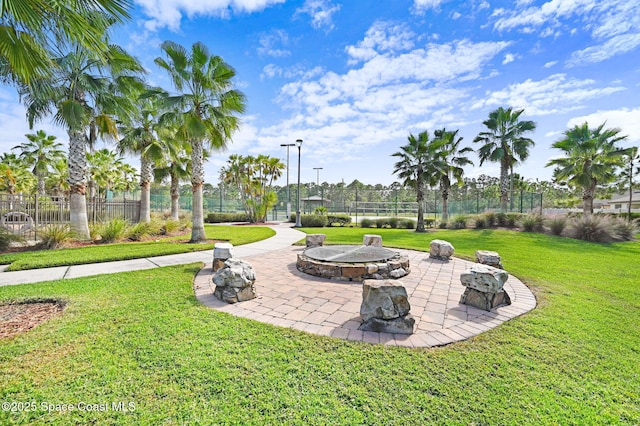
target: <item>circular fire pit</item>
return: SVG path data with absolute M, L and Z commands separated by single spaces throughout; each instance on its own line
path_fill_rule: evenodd
M 336 245 L 307 248 L 303 253 L 299 254 L 296 265 L 298 270 L 311 275 L 326 278 L 348 281 L 362 281 L 366 279 L 377 279 L 400 278 L 410 273 L 408 257 L 401 255 L 397 252 L 381 247 L 345 245 Z

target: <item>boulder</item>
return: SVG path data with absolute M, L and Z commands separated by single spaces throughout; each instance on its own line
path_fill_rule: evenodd
M 472 306 L 489 311 L 499 305 L 511 303 L 509 296 L 503 289 L 504 284 L 508 278 L 508 273 L 504 270 L 481 264 L 476 264 L 461 274 L 460 278 L 462 285 L 466 287 L 465 291 L 461 297 L 460 303 Z
M 363 238 L 363 245 L 366 246 L 382 247 L 382 237 L 379 235 L 375 235 L 365 234 Z
M 409 334 L 413 333 L 413 327 L 415 320 L 409 315 L 410 307 L 406 290 L 402 283 L 396 280 L 364 280 L 363 285 L 363 298 L 360 310 L 361 319 L 362 319 L 360 330 L 382 332 L 405 334 Z
M 229 243 L 215 243 L 213 254 L 213 271 L 215 272 L 224 266 L 225 261 L 229 259 L 233 258 L 233 245 Z
M 497 252 L 484 250 L 477 250 L 475 253 L 476 258 L 476 262 L 482 264 L 490 266 L 501 269 L 504 269 L 501 263 L 501 257 Z
M 224 262 L 224 266 L 214 273 L 213 277 L 213 281 L 216 286 L 214 293 L 216 297 L 228 303 L 235 303 L 253 299 L 256 295 L 254 287 L 254 283 L 256 278 L 255 273 L 250 264 L 239 259 L 232 258 Z
M 446 241 L 437 239 L 431 241 L 430 246 L 430 258 L 441 260 L 449 260 L 454 253 L 454 248 L 452 244 Z
M 326 236 L 325 234 L 308 234 L 306 237 L 306 247 L 316 247 L 323 246 Z

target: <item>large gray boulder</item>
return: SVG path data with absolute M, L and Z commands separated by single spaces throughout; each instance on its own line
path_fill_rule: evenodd
M 256 297 L 254 286 L 255 278 L 256 280 L 255 272 L 250 264 L 239 259 L 231 258 L 224 262 L 224 266 L 213 274 L 213 281 L 216 286 L 214 294 L 217 298 L 228 303 L 235 303 L 252 299 Z
M 359 330 L 404 334 L 412 334 L 415 321 L 409 314 L 410 306 L 406 290 L 402 283 L 396 280 L 364 280 L 363 285 L 363 298 L 360 311 L 362 322 Z
M 460 278 L 462 285 L 466 287 L 465 291 L 461 297 L 460 303 L 472 306 L 489 311 L 498 306 L 511 303 L 509 296 L 503 289 L 503 287 L 508 278 L 508 273 L 504 270 L 481 264 L 475 264 L 461 274 Z
M 453 256 L 454 252 L 454 248 L 452 244 L 446 241 L 436 239 L 431 241 L 430 246 L 430 258 L 441 260 L 449 260 Z
M 501 269 L 504 269 L 502 264 L 500 255 L 497 252 L 485 250 L 477 250 L 475 253 L 476 258 L 476 262 L 482 264 L 490 266 Z

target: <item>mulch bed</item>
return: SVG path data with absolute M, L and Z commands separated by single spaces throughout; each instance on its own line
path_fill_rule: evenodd
M 61 314 L 65 307 L 65 303 L 58 301 L 29 301 L 25 302 L 17 302 L 0 305 L 0 339 L 13 337 L 19 334 L 24 333 L 41 324 Z

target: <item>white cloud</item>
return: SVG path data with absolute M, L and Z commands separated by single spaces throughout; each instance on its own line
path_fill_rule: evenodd
M 563 113 L 584 108 L 584 104 L 587 100 L 597 99 L 626 89 L 618 85 L 607 87 L 595 87 L 595 81 L 589 79 L 581 80 L 569 78 L 564 74 L 555 74 L 543 80 L 535 81 L 528 79 L 521 83 L 509 85 L 505 89 L 487 93 L 483 99 L 476 101 L 472 106 L 472 110 L 485 107 L 506 105 L 518 108 L 525 108 L 527 114 L 540 116 Z
M 503 58 L 502 64 L 505 65 L 514 61 L 515 61 L 516 57 L 517 56 L 511 53 L 508 53 L 504 55 L 504 60 Z
M 144 13 L 151 18 L 145 25 L 148 30 L 155 31 L 161 28 L 166 27 L 174 31 L 179 31 L 181 20 L 185 15 L 190 18 L 197 16 L 211 16 L 224 17 L 230 15 L 230 13 L 251 13 L 263 10 L 268 7 L 278 3 L 282 3 L 286 0 L 135 0 L 136 4 L 140 5 Z
M 601 62 L 611 57 L 621 54 L 629 52 L 640 46 L 640 32 L 633 34 L 627 34 L 613 37 L 601 44 L 593 46 L 574 52 L 573 53 L 567 63 L 568 66 L 575 66 Z
M 550 61 L 544 64 L 545 69 L 546 68 L 550 68 L 557 64 L 559 62 L 557 61 Z
M 259 41 L 260 47 L 257 48 L 258 53 L 261 55 L 275 57 L 283 57 L 288 56 L 292 53 L 284 48 L 278 48 L 278 46 L 284 47 L 288 44 L 289 40 L 287 32 L 283 30 L 273 30 L 270 32 L 261 34 Z
M 378 21 L 373 24 L 366 33 L 364 39 L 355 46 L 348 46 L 345 50 L 351 58 L 350 64 L 365 60 L 371 59 L 380 53 L 392 53 L 409 50 L 414 47 L 414 42 L 415 34 L 408 30 L 402 25 L 397 25 L 390 22 L 382 21 Z
M 628 138 L 624 145 L 627 146 L 640 142 L 640 107 L 635 109 L 623 108 L 612 110 L 606 110 L 598 111 L 594 113 L 582 116 L 571 118 L 567 123 L 568 128 L 588 122 L 590 127 L 596 127 L 606 121 L 606 128 L 621 128 L 621 135 L 628 135 Z
M 430 9 L 437 9 L 440 5 L 449 0 L 414 0 L 413 9 L 415 13 L 421 14 Z
M 296 15 L 301 14 L 308 14 L 311 18 L 311 24 L 313 28 L 318 29 L 324 28 L 330 30 L 334 28 L 334 25 L 332 19 L 333 15 L 341 9 L 340 5 L 333 5 L 330 0 L 306 0 L 303 6 L 296 11 Z
M 451 19 L 456 20 L 460 18 L 461 16 L 462 18 L 462 14 L 460 14 L 460 13 L 456 11 L 451 14 Z

